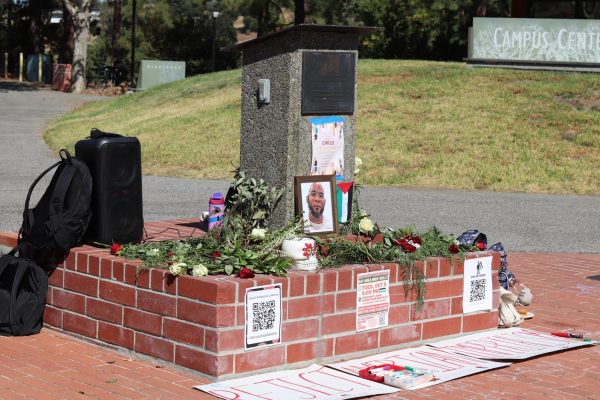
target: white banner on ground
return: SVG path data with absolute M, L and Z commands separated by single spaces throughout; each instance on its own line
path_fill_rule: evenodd
M 427 346 L 422 346 L 415 348 L 402 349 L 344 362 L 329 364 L 329 366 L 354 375 L 358 375 L 358 371 L 371 366 L 385 364 L 390 364 L 415 368 L 426 369 L 433 371 L 434 376 L 434 380 L 424 384 L 411 387 L 410 390 L 418 389 L 448 381 L 473 374 L 510 365 L 510 363 L 506 363 L 492 362 L 445 351 Z
M 195 388 L 215 396 L 229 400 L 304 400 L 308 399 L 317 400 L 340 400 L 360 397 L 394 393 L 401 389 L 381 384 L 357 377 L 350 376 L 345 373 L 319 365 L 314 364 L 307 368 L 275 372 L 197 386 Z
M 452 352 L 482 359 L 503 360 L 521 360 L 547 353 L 594 344 L 590 342 L 582 342 L 581 340 L 569 339 L 531 330 L 519 328 L 510 328 L 472 334 L 449 340 L 429 344 L 430 346 Z

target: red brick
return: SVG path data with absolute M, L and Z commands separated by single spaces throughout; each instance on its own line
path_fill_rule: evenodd
M 407 294 L 403 285 L 399 283 L 391 286 L 390 289 L 390 304 L 397 304 L 406 302 L 415 301 L 417 297 L 415 289 L 409 290 Z
M 242 327 L 242 329 L 228 330 L 217 330 L 207 329 L 205 332 L 205 346 L 208 351 L 218 352 L 244 349 L 245 331 Z
M 386 264 L 382 264 L 384 270 L 389 270 L 390 272 L 390 281 L 389 279 L 390 284 L 392 284 L 396 283 L 398 279 L 397 276 L 398 272 L 398 268 L 397 264 L 391 263 L 384 263 Z
M 87 337 L 93 338 L 97 338 L 97 321 L 86 317 L 66 312 L 63 315 L 63 330 L 69 331 L 80 334 Z
M 371 331 L 367 332 L 363 332 L 335 338 L 335 355 L 337 355 L 361 351 L 370 350 L 378 347 L 378 331 Z
M 164 318 L 163 323 L 163 336 L 167 338 L 172 339 L 179 342 L 186 343 L 197 346 L 204 346 L 204 340 L 205 332 L 204 328 L 194 324 L 187 323 L 174 319 Z
M 288 342 L 306 339 L 315 338 L 318 336 L 319 330 L 319 321 L 316 317 L 311 319 L 307 319 L 292 321 L 288 321 L 283 323 L 282 330 L 282 341 Z
M 381 264 L 371 264 L 367 265 L 364 265 L 368 268 L 369 272 L 374 272 L 383 270 L 383 265 Z
M 335 292 L 337 289 L 337 271 L 332 270 L 328 270 L 321 273 L 322 274 L 323 284 L 323 291 L 324 293 L 331 292 Z
M 106 342 L 110 343 L 132 350 L 134 349 L 134 331 L 132 330 L 100 321 L 98 327 L 98 339 Z
M 237 283 L 238 287 L 238 291 L 237 295 L 236 302 L 241 303 L 245 303 L 246 290 L 252 287 L 254 287 L 254 281 L 251 279 L 240 279 Z
M 442 317 L 450 315 L 451 305 L 451 299 L 440 299 L 436 300 L 427 301 L 423 304 L 423 308 L 418 312 L 416 303 L 413 303 L 411 309 L 411 321 L 418 321 Z
M 298 298 L 294 299 L 289 299 L 287 303 L 288 309 L 287 318 L 292 319 L 310 317 L 319 315 L 321 311 L 321 301 L 319 296 L 313 296 L 311 297 Z
M 338 272 L 337 291 L 348 290 L 353 288 L 353 270 L 348 268 L 338 268 Z M 366 267 L 363 271 L 366 272 Z
M 119 305 L 101 300 L 91 298 L 87 298 L 86 305 L 86 314 L 92 318 L 114 323 L 118 324 L 122 324 L 123 320 L 123 307 Z
M 357 295 L 355 291 L 350 291 L 352 292 L 338 293 L 336 296 L 336 311 L 341 311 L 353 309 L 357 309 L 356 308 Z
M 137 308 L 157 314 L 167 316 L 176 317 L 176 297 L 165 294 L 142 290 L 137 290 Z
M 298 362 L 329 357 L 333 355 L 333 338 L 328 339 L 323 339 L 315 341 L 291 344 L 286 347 L 286 364 L 290 364 Z
M 174 344 L 166 340 L 138 332 L 135 332 L 135 351 L 144 354 L 159 358 L 170 362 L 174 362 Z
M 198 300 L 213 304 L 228 304 L 235 303 L 235 299 L 237 287 L 234 282 L 220 281 L 210 277 L 179 276 L 178 279 L 178 295 L 184 297 Z
M 122 258 L 118 257 L 113 258 L 112 267 L 112 278 L 121 282 L 125 282 L 125 264 Z
M 346 313 L 344 314 L 338 313 L 334 315 L 322 317 L 321 335 L 326 335 L 343 332 L 352 331 L 356 331 L 356 313 Z
M 454 258 L 453 269 L 453 275 L 463 275 L 464 273 L 464 262 L 460 259 L 457 257 Z
M 150 286 L 153 290 L 162 292 L 164 287 L 164 282 L 165 282 L 167 278 L 168 272 L 164 270 L 155 269 L 151 269 L 150 272 Z
M 321 292 L 321 281 L 322 275 L 318 273 L 312 273 L 306 276 L 306 293 L 307 295 L 311 295 L 320 294 Z
M 235 374 L 258 370 L 271 367 L 279 366 L 285 363 L 285 346 L 278 346 L 276 347 L 262 348 L 258 350 L 245 352 L 246 353 L 237 353 L 235 356 Z
M 88 271 L 88 254 L 82 253 L 77 253 L 75 254 L 76 258 L 76 265 L 75 270 L 79 272 L 87 273 Z
M 136 301 L 136 292 L 135 288 L 124 284 L 104 280 L 100 280 L 99 287 L 99 297 L 101 298 L 115 303 L 133 307 Z
M 57 328 L 62 329 L 63 327 L 62 319 L 63 317 L 63 312 L 56 308 L 47 305 L 45 308 L 43 317 L 44 325 L 48 324 Z
M 457 334 L 461 332 L 461 317 L 452 317 L 444 319 L 433 321 L 424 322 L 423 327 L 423 334 L 422 339 L 424 340 L 450 335 Z
M 167 274 L 165 279 L 164 282 L 164 292 L 172 295 L 175 296 L 177 295 L 179 281 L 181 281 L 176 277 L 170 274 Z
M 463 278 L 458 279 L 444 280 L 429 282 L 428 281 L 425 295 L 427 300 L 450 297 L 462 296 L 463 286 Z
M 144 268 L 139 270 L 139 272 L 137 276 L 136 286 L 140 288 L 150 288 L 150 270 L 146 268 Z
M 59 289 L 53 289 L 53 305 L 58 308 L 63 309 L 74 312 L 80 314 L 85 314 L 85 296 L 75 293 Z
M 70 270 L 75 270 L 76 262 L 76 254 L 74 251 L 70 251 L 64 263 L 65 269 Z
M 410 305 L 406 304 L 401 305 L 391 305 L 389 313 L 389 325 L 395 325 L 407 323 L 409 322 L 409 315 Z
M 137 330 L 158 335 L 160 335 L 162 330 L 162 318 L 157 315 L 129 308 L 124 308 L 123 321 L 124 326 Z
M 452 275 L 452 260 L 447 258 L 439 258 L 439 276 L 440 278 L 444 278 Z
M 201 303 L 190 300 L 179 298 L 177 301 L 177 318 L 211 327 L 229 327 L 234 325 L 235 321 L 235 306 L 218 306 Z
M 140 261 L 129 261 L 125 263 L 124 274 L 124 282 L 128 284 L 133 285 L 135 284 L 137 280 L 138 268 L 141 263 Z
M 272 279 L 273 280 L 273 284 L 281 284 L 281 292 L 282 298 L 286 298 L 289 297 L 289 286 L 290 286 L 288 277 L 281 277 L 273 276 Z
M 463 315 L 463 332 L 470 332 L 490 329 L 497 328 L 498 324 L 498 313 L 495 309 L 494 311 L 477 314 L 467 315 Z
M 320 314 L 330 314 L 335 312 L 335 296 L 332 292 L 332 294 L 321 295 L 320 297 L 321 303 L 321 310 Z
M 50 286 L 54 286 L 58 288 L 62 288 L 63 286 L 64 270 L 61 268 L 56 268 L 49 273 L 49 284 Z
M 214 377 L 231 374 L 233 373 L 233 355 L 228 355 L 218 356 L 183 346 L 177 345 L 175 351 L 175 364 L 198 371 Z
M 100 259 L 100 277 L 104 278 L 105 279 L 112 279 L 112 260 L 108 258 L 104 257 Z
M 297 273 L 289 273 L 290 287 L 290 297 L 294 297 L 303 296 L 305 293 L 305 275 Z
M 427 258 L 426 263 L 425 275 L 427 279 L 436 278 L 439 276 L 439 270 L 438 259 L 436 258 Z
M 100 274 L 100 257 L 96 255 L 90 254 L 88 257 L 88 273 L 91 275 L 95 276 L 99 276 Z
M 451 313 L 452 315 L 461 314 L 463 313 L 463 298 L 461 297 L 455 297 L 451 299 Z
M 413 323 L 413 324 L 389 328 L 382 328 L 380 331 L 380 337 L 379 346 L 384 347 L 406 343 L 420 340 L 421 336 L 422 324 L 418 323 L 417 324 Z
M 64 281 L 64 285 L 65 289 L 95 297 L 97 297 L 98 293 L 98 278 L 97 278 L 82 274 L 68 271 L 65 271 Z

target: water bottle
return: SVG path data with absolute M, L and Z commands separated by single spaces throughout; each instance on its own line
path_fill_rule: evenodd
M 209 201 L 209 205 L 208 212 L 209 213 L 208 220 L 208 229 L 210 230 L 214 228 L 222 225 L 224 217 L 225 200 L 221 192 L 213 193 Z

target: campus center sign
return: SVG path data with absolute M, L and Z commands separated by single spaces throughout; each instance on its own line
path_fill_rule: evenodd
M 556 63 L 583 64 L 600 64 L 600 24 L 598 20 L 501 18 L 474 18 L 472 36 L 472 53 L 470 58 L 478 60 L 538 62 L 552 64 Z

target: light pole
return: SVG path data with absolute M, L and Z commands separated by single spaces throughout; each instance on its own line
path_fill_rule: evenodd
M 211 71 L 214 72 L 215 70 L 216 43 L 216 21 L 220 14 L 220 9 L 219 9 L 217 1 L 212 1 L 210 6 L 210 10 L 212 18 L 212 26 L 213 30 L 212 41 L 212 48 L 211 67 Z

